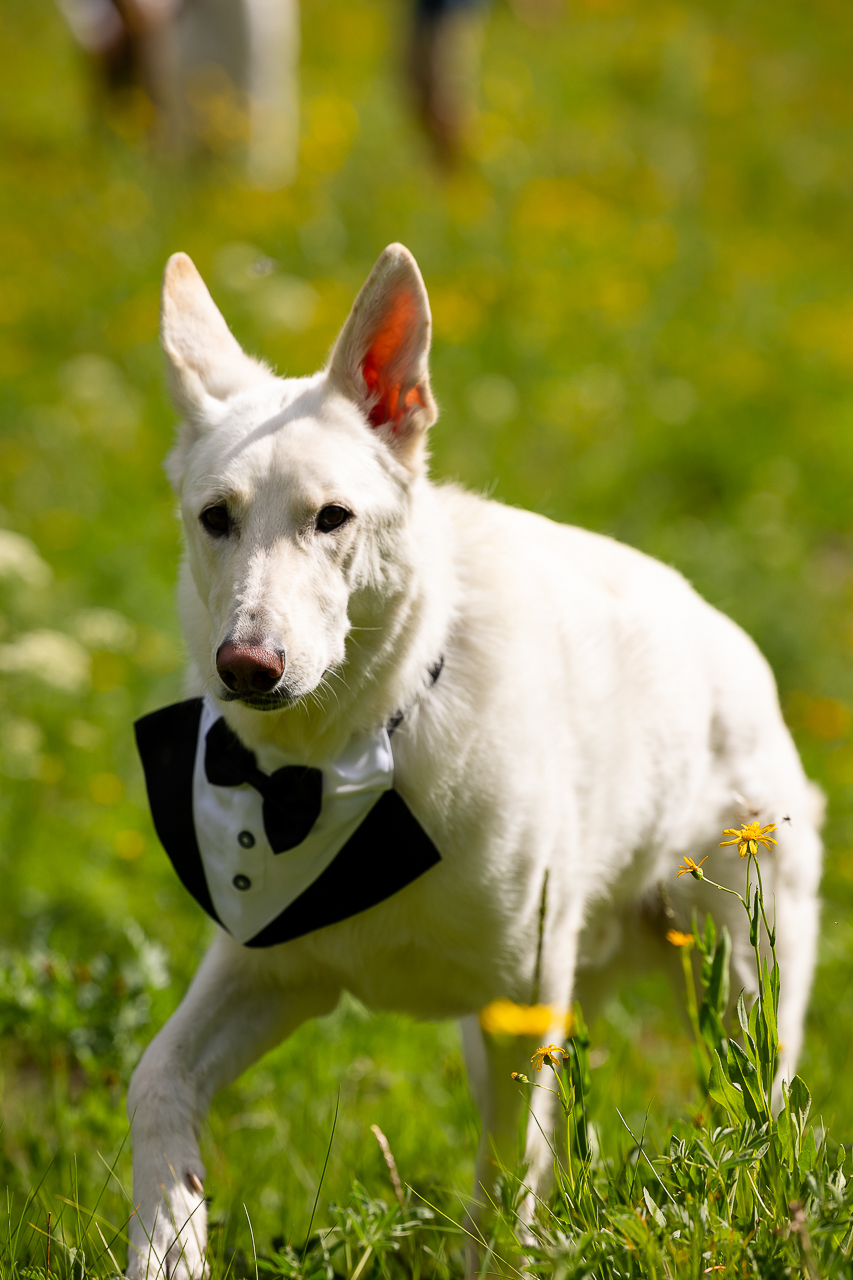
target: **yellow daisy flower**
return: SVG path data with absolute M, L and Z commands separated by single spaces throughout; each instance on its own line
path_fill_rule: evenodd
M 693 945 L 695 941 L 693 934 L 684 933 L 675 929 L 670 929 L 666 935 L 666 940 L 676 947 L 689 947 Z
M 568 1054 L 566 1050 L 559 1046 L 553 1044 L 548 1046 L 542 1047 L 531 1057 L 531 1062 L 537 1071 L 541 1072 L 543 1065 L 548 1064 L 556 1069 L 560 1064 L 560 1058 L 564 1059 L 568 1058 Z
M 683 857 L 683 865 L 678 868 L 678 877 L 687 874 L 691 874 L 698 880 L 704 879 L 704 873 L 700 870 L 709 855 L 705 855 L 707 856 L 697 865 L 693 859 L 686 856 Z
M 757 857 L 761 846 L 768 848 L 777 843 L 769 833 L 777 829 L 777 824 L 771 823 L 762 828 L 756 820 L 742 825 L 740 829 L 725 829 L 722 834 L 730 838 L 720 842 L 720 847 L 736 845 L 740 856 L 742 858 L 752 855 Z

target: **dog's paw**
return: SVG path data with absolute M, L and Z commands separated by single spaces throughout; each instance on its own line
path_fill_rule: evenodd
M 164 1261 L 153 1249 L 144 1255 L 138 1255 L 128 1266 L 126 1273 L 127 1280 L 207 1280 L 210 1273 L 209 1268 L 199 1256 L 193 1260 L 187 1257 L 186 1251 L 179 1253 L 177 1248 L 169 1251 Z
M 171 1186 L 163 1189 L 163 1195 L 158 1204 L 153 1225 L 149 1228 L 140 1220 L 131 1220 L 130 1242 L 126 1275 L 129 1280 L 206 1280 L 210 1272 L 206 1260 L 206 1213 L 202 1184 L 196 1175 L 188 1175 L 185 1187 L 173 1181 Z
M 199 1242 L 185 1232 L 179 1237 L 176 1232 L 155 1231 L 151 1243 L 140 1250 L 131 1247 L 126 1274 L 128 1280 L 208 1280 L 209 1268 L 205 1260 L 204 1251 Z

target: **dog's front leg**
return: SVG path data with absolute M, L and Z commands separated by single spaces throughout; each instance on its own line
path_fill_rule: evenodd
M 539 1045 L 564 1044 L 573 981 L 577 928 L 558 916 L 544 960 L 539 999 L 552 1010 L 553 1024 L 544 1037 L 496 1036 L 483 1031 L 476 1015 L 462 1019 L 462 1038 L 471 1091 L 482 1120 L 482 1133 L 477 1155 L 475 1188 L 467 1224 L 472 1237 L 467 1252 L 467 1271 L 470 1276 L 479 1273 L 481 1252 L 474 1239 L 482 1239 L 480 1223 L 495 1205 L 495 1182 L 504 1168 L 512 1178 L 520 1163 L 524 1165 L 522 1195 L 516 1199 L 517 1236 L 521 1244 L 533 1243 L 531 1226 L 538 1199 L 549 1192 L 555 1154 L 555 1127 L 560 1104 L 553 1080 L 537 1078 L 530 1059 Z M 541 1087 L 530 1089 L 525 1133 L 519 1131 L 526 1094 L 522 1084 L 512 1078 L 513 1072 L 530 1074 Z
M 340 994 L 332 982 L 289 983 L 284 967 L 273 967 L 268 954 L 243 948 L 223 934 L 216 938 L 177 1011 L 148 1047 L 132 1079 L 128 1097 L 128 1113 L 132 1122 L 134 1201 L 135 1211 L 130 1221 L 128 1275 L 134 1280 L 168 1279 L 197 1280 L 205 1274 L 206 1220 L 203 1189 L 204 1169 L 198 1146 L 198 1132 L 212 1096 L 309 1017 L 330 1011 Z
M 535 1151 L 531 1150 L 530 1129 L 526 1138 L 520 1129 L 525 1098 L 523 1085 L 512 1079 L 512 1073 L 529 1071 L 529 1058 L 539 1042 L 527 1037 L 493 1036 L 482 1031 L 477 1015 L 462 1019 L 462 1037 L 470 1090 L 481 1117 L 482 1126 L 476 1161 L 475 1183 L 465 1225 L 469 1235 L 466 1250 L 466 1275 L 471 1278 L 480 1274 L 483 1257 L 487 1251 L 484 1230 L 497 1205 L 497 1179 L 505 1169 L 512 1180 L 518 1172 L 520 1163 L 528 1167 L 522 1174 L 526 1186 L 538 1187 L 542 1153 L 534 1139 Z M 523 1240 L 533 1208 L 533 1196 L 526 1192 L 519 1209 L 519 1239 Z M 551 1132 L 553 1118 L 541 1116 L 547 1134 Z M 502 1260 L 515 1268 L 519 1258 Z M 514 1196 L 515 1183 L 506 1189 Z M 553 1096 L 545 1092 L 546 1106 Z
M 471 1091 L 482 1120 L 482 1128 L 476 1163 L 476 1179 L 471 1218 L 476 1223 L 484 1208 L 491 1204 L 495 1180 L 504 1168 L 513 1173 L 521 1162 L 525 1167 L 525 1183 L 537 1194 L 547 1189 L 552 1165 L 556 1099 L 551 1084 L 543 1090 L 534 1089 L 530 1098 L 527 1131 L 522 1135 L 519 1125 L 525 1100 L 524 1086 L 512 1078 L 513 1072 L 531 1072 L 530 1058 L 540 1043 L 561 1042 L 565 1037 L 564 1021 L 553 1028 L 549 1038 L 491 1036 L 480 1029 L 477 1016 L 462 1020 L 463 1044 Z M 522 1208 L 522 1217 L 527 1216 L 529 1208 Z

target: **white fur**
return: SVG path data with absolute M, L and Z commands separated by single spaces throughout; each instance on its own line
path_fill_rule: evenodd
M 683 928 L 694 902 L 727 923 L 734 936 L 735 991 L 754 982 L 741 913 L 689 877 L 675 878 L 680 857 L 710 854 L 714 877 L 741 885 L 743 864 L 717 846 L 721 829 L 744 817 L 740 795 L 767 821 L 782 821 L 777 852 L 762 855 L 765 889 L 776 896 L 783 981 L 780 1022 L 787 1076 L 797 1058 L 814 957 L 820 853 L 814 798 L 782 719 L 771 672 L 749 637 L 699 598 L 678 573 L 615 541 L 429 482 L 422 438 L 435 413 L 426 378 L 429 308 L 414 259 L 399 245 L 380 258 L 335 349 L 329 373 L 283 381 L 242 355 L 187 258 L 171 260 L 164 285 L 164 343 L 181 407 L 188 419 L 169 466 L 181 503 L 188 547 L 179 600 L 192 661 L 191 692 L 223 697 L 214 655 L 226 638 L 258 641 L 285 652 L 284 705 L 271 713 L 223 700 L 222 713 L 262 762 L 271 742 L 316 764 L 407 707 L 395 744 L 397 787 L 442 852 L 442 863 L 390 900 L 341 923 L 267 951 L 246 950 L 223 933 L 217 936 L 181 1006 L 147 1050 L 130 1087 L 135 1179 L 131 1275 L 153 1274 L 164 1257 L 171 1275 L 198 1277 L 203 1271 L 204 1207 L 190 1180 L 204 1178 L 196 1133 L 212 1096 L 305 1019 L 332 1010 L 345 987 L 371 1007 L 429 1018 L 461 1017 L 474 1095 L 485 1121 L 477 1178 L 488 1179 L 493 1148 L 511 1157 L 518 1094 L 506 1077 L 523 1057 L 480 1032 L 476 1012 L 499 996 L 526 1004 L 532 997 L 543 876 L 549 874 L 540 998 L 562 1010 L 578 992 L 592 1002 L 601 976 L 665 954 L 651 922 L 663 883 Z M 412 323 L 393 351 L 391 383 L 419 393 L 376 429 L 367 423 L 376 398 L 360 376 L 360 362 L 406 313 Z M 236 530 L 226 539 L 210 538 L 198 514 L 214 501 L 228 501 Z M 331 502 L 349 508 L 355 517 L 333 535 L 315 530 L 315 513 Z M 532 1180 L 543 1177 L 550 1157 L 534 1122 L 528 1143 Z M 426 672 L 443 654 L 445 669 L 431 690 Z

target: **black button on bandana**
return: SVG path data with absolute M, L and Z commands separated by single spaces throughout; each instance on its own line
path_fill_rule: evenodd
M 235 875 L 232 882 L 235 888 L 241 891 L 247 891 L 251 886 L 251 880 L 245 875 L 240 874 Z
M 238 842 L 244 849 L 252 848 L 256 843 L 254 835 L 247 830 L 242 830 L 238 836 Z
M 266 834 L 273 852 L 277 854 L 295 847 L 306 839 L 320 814 L 322 803 L 322 771 L 308 766 L 285 766 L 268 775 L 258 769 L 254 753 L 243 745 L 221 717 L 211 727 L 206 736 L 205 770 L 208 781 L 215 786 L 233 787 L 248 783 L 263 796 L 263 818 Z M 237 838 L 243 847 L 252 847 L 244 842 L 245 831 Z

